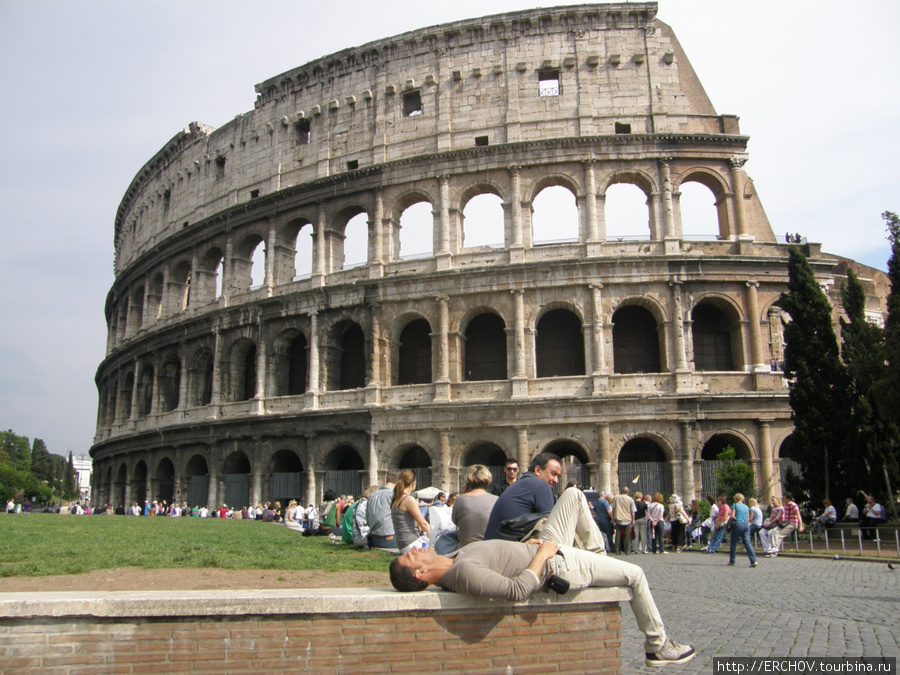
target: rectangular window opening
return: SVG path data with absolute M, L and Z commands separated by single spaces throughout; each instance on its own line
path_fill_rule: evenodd
M 164 212 L 168 214 L 171 204 L 171 190 L 167 189 L 164 193 L 163 197 L 164 207 Z
M 631 134 L 631 125 L 627 123 L 615 122 L 615 134 Z
M 474 140 L 476 146 L 489 146 L 489 136 L 476 136 Z
M 260 191 L 259 189 L 255 189 L 250 191 L 250 199 L 257 199 L 260 195 Z
M 358 160 L 350 160 L 346 162 L 347 170 L 353 171 L 352 170 L 358 169 L 359 165 L 359 164 Z
M 300 145 L 306 145 L 310 143 L 311 131 L 311 119 L 301 119 L 295 124 L 297 144 Z
M 225 171 L 226 159 L 224 156 L 216 157 L 215 164 L 216 162 L 216 179 L 222 179 L 225 175 Z
M 419 90 L 405 92 L 403 95 L 403 112 L 404 116 L 408 117 L 421 115 L 423 113 L 420 92 Z
M 539 97 L 558 97 L 560 93 L 559 69 L 543 69 L 538 71 L 539 87 Z

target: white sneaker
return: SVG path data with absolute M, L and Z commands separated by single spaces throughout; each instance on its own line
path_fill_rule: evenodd
M 662 667 L 669 664 L 681 664 L 689 662 L 695 655 L 693 648 L 687 645 L 681 645 L 668 638 L 662 648 L 655 653 L 645 653 L 645 664 L 650 667 Z

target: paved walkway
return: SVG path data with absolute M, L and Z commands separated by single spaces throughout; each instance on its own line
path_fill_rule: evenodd
M 897 628 L 900 611 L 900 564 L 895 562 L 893 571 L 885 564 L 844 560 L 780 557 L 775 559 L 759 558 L 759 567 L 752 569 L 740 546 L 735 568 L 727 566 L 728 552 L 711 555 L 689 552 L 665 555 L 631 555 L 620 559 L 640 565 L 644 569 L 669 635 L 678 642 L 691 644 L 699 654 L 689 664 L 664 668 L 665 672 L 712 674 L 713 657 L 754 656 L 766 657 L 803 656 L 900 656 L 900 633 Z M 628 606 L 622 606 L 623 631 L 622 646 L 623 673 L 661 671 L 644 666 L 643 640 Z

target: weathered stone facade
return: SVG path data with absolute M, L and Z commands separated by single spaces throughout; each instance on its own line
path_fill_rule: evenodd
M 749 155 L 736 117 L 716 114 L 671 30 L 655 18 L 655 2 L 527 10 L 424 29 L 324 57 L 258 85 L 256 107 L 218 130 L 195 123 L 172 139 L 135 177 L 120 206 L 115 223 L 116 280 L 107 300 L 108 352 L 97 373 L 100 401 L 93 457 L 96 500 L 118 503 L 157 498 L 237 504 L 291 496 L 313 502 L 326 489 L 375 485 L 386 470 L 416 466 L 444 489 L 458 489 L 465 466 L 515 456 L 523 466 L 538 452 L 551 449 L 583 467 L 581 484 L 615 489 L 619 461 L 648 461 L 663 466 L 664 486 L 688 497 L 702 493 L 702 462 L 727 443 L 754 465 L 763 496 L 779 485 L 779 456 L 792 428 L 785 379 L 769 365 L 781 358 L 779 295 L 787 286 L 787 245 L 776 239 L 744 165 Z M 533 237 L 532 206 L 541 190 L 560 186 L 573 193 L 577 207 L 576 237 L 543 245 Z M 647 196 L 647 233 L 639 239 L 607 236 L 606 192 L 621 182 L 637 186 Z M 474 197 L 488 194 L 502 199 L 503 247 L 466 247 L 465 207 Z M 715 196 L 719 233 L 698 241 L 680 215 L 680 186 L 694 181 Z M 401 258 L 403 213 L 420 202 L 431 206 L 431 255 Z M 344 265 L 349 221 L 365 213 L 367 262 L 359 267 Z M 802 243 L 824 285 L 834 283 L 835 260 Z M 298 249 L 311 232 L 310 275 L 298 277 Z M 251 279 L 253 254 L 261 245 L 265 251 L 264 278 Z

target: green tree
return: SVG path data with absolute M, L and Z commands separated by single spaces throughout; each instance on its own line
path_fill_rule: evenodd
M 789 250 L 788 270 L 789 274 L 788 292 L 781 295 L 779 305 L 790 317 L 784 328 L 785 344 L 784 371 L 789 380 L 789 398 L 795 426 L 791 448 L 793 457 L 801 466 L 810 491 L 810 498 L 817 503 L 831 494 L 841 480 L 846 463 L 842 452 L 846 436 L 846 424 L 849 414 L 846 396 L 846 379 L 831 319 L 831 307 L 818 283 L 806 257 L 793 245 Z
M 850 269 L 847 284 L 842 287 L 842 301 L 849 320 L 840 319 L 842 341 L 841 354 L 848 378 L 847 394 L 851 415 L 846 450 L 856 462 L 847 466 L 848 479 L 854 480 L 854 486 L 862 486 L 872 492 L 870 485 L 885 482 L 886 494 L 891 495 L 889 475 L 896 473 L 895 449 L 897 442 L 897 427 L 889 421 L 889 415 L 876 391 L 886 372 L 884 353 L 884 330 L 865 319 L 865 290 L 855 274 Z
M 717 456 L 717 460 L 728 463 L 717 469 L 718 487 L 720 493 L 724 491 L 731 500 L 737 492 L 748 498 L 755 494 L 754 477 L 754 471 L 747 463 L 736 458 L 736 452 L 732 446 L 728 444 Z
M 11 430 L 4 432 L 0 432 L 0 463 L 7 463 L 20 471 L 30 471 L 30 464 L 31 456 L 28 439 L 17 435 Z M 27 461 L 27 465 L 23 464 Z
M 70 450 L 64 472 L 62 491 L 63 497 L 67 499 L 73 499 L 79 496 L 77 473 L 74 467 L 73 456 Z
M 32 458 L 31 471 L 37 480 L 46 481 L 48 485 L 52 483 L 51 468 L 49 453 L 43 440 L 35 438 L 32 445 Z

